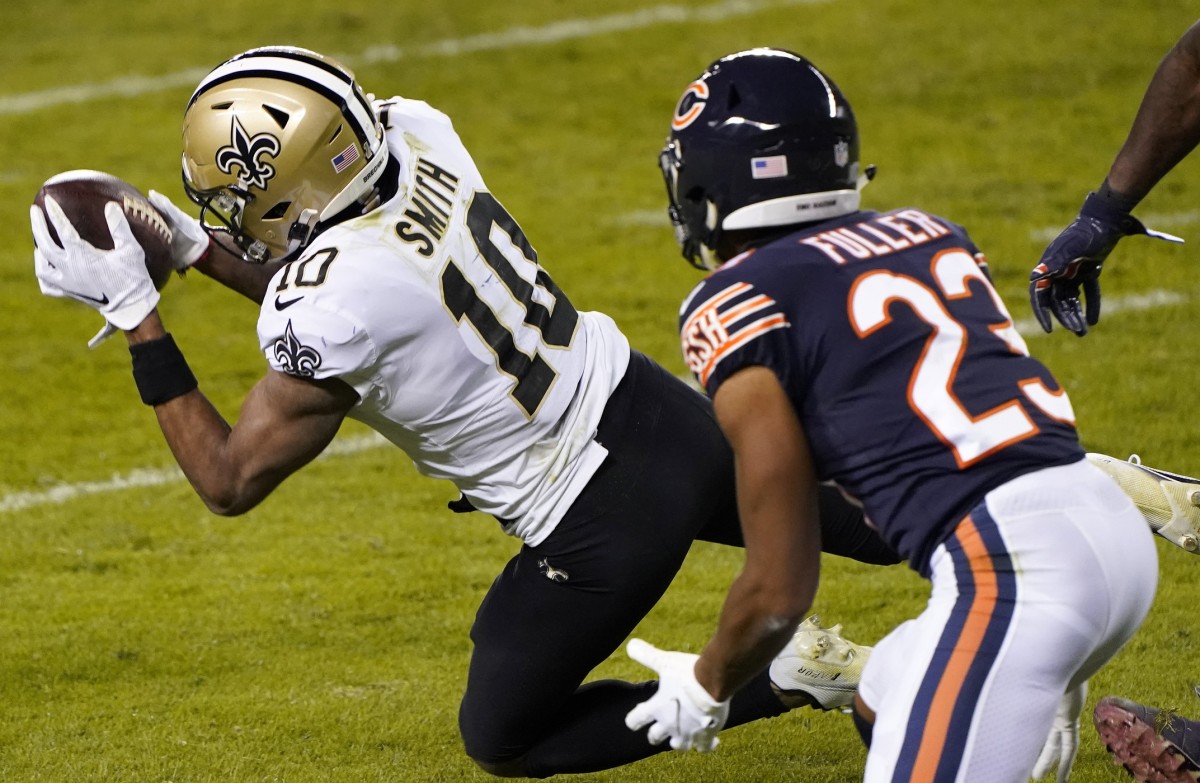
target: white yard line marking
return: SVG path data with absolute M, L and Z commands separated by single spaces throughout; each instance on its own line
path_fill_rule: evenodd
M 1200 210 L 1189 210 L 1189 211 L 1165 213 L 1149 213 L 1140 217 L 1146 225 L 1163 229 L 1200 224 Z M 666 208 L 653 210 L 631 210 L 615 217 L 614 223 L 624 226 L 669 226 Z M 1031 230 L 1029 234 L 1030 240 L 1042 244 L 1047 244 L 1056 238 L 1068 223 L 1064 223 L 1060 225 L 1047 226 Z
M 44 490 L 14 492 L 0 496 L 0 513 L 20 511 L 50 505 L 59 505 L 82 497 L 105 494 L 129 489 L 161 486 L 184 481 L 184 475 L 176 468 L 157 469 L 139 468 L 123 474 L 117 474 L 106 480 L 61 483 Z M 1186 303 L 1190 298 L 1184 294 L 1163 290 L 1153 290 L 1144 294 L 1105 299 L 1104 314 L 1108 318 L 1117 313 L 1146 310 Z M 334 456 L 352 455 L 389 445 L 383 437 L 373 434 L 336 439 L 318 459 Z M 1034 319 L 1021 319 L 1016 322 L 1017 329 L 1027 338 L 1044 334 Z
M 1188 295 L 1177 292 L 1157 289 L 1145 293 L 1124 296 L 1104 297 L 1100 321 L 1117 313 L 1150 310 L 1186 303 L 1189 299 Z M 1018 332 L 1026 339 L 1046 335 L 1034 318 L 1018 319 L 1014 324 Z M 1065 331 L 1061 324 L 1055 323 L 1055 332 Z
M 461 38 L 447 39 L 413 47 L 381 46 L 370 47 L 361 53 L 335 56 L 349 65 L 393 62 L 414 57 L 452 57 L 471 53 L 551 44 L 646 28 L 662 24 L 679 24 L 691 22 L 718 22 L 783 7 L 822 4 L 833 0 L 727 0 L 706 6 L 692 7 L 670 4 L 659 5 L 631 12 L 599 17 L 568 19 L 535 27 L 521 26 Z M 195 68 L 157 76 L 131 76 L 100 83 L 74 85 L 0 97 L 0 115 L 20 115 L 58 106 L 112 98 L 130 98 L 170 89 L 194 87 L 207 72 L 208 68 Z
M 0 513 L 18 511 L 49 505 L 59 505 L 82 497 L 109 493 L 136 488 L 156 487 L 186 481 L 185 477 L 177 467 L 156 469 L 150 468 L 139 468 L 123 474 L 115 474 L 110 479 L 69 483 L 61 483 L 44 490 L 32 491 L 20 491 L 0 496 Z M 373 433 L 367 435 L 336 439 L 317 459 L 335 456 L 352 455 L 389 444 L 384 438 Z
M 1180 212 L 1139 214 L 1138 216 L 1144 224 L 1152 228 L 1165 229 L 1175 227 L 1192 225 L 1200 222 L 1200 210 L 1191 210 Z M 1029 236 L 1032 241 L 1047 244 L 1055 239 L 1068 224 L 1070 220 L 1059 225 L 1049 226 L 1031 230 Z
M 670 228 L 670 223 L 665 205 L 662 209 L 647 209 L 630 211 L 617 216 L 614 222 L 620 226 L 646 226 Z

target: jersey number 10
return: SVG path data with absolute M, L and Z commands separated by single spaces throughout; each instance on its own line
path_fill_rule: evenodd
M 504 324 L 498 315 L 482 298 L 459 266 L 451 259 L 441 275 L 442 298 L 446 306 L 458 321 L 467 320 L 495 355 L 499 370 L 516 381 L 512 396 L 528 416 L 533 417 L 558 375 L 536 349 L 531 355 L 518 347 L 514 334 L 516 329 L 534 328 L 540 335 L 540 342 L 546 346 L 563 348 L 570 345 L 578 320 L 578 313 L 547 273 L 537 265 L 536 253 L 515 221 L 491 193 L 480 191 L 475 193 L 466 217 L 471 237 L 481 257 L 525 311 L 522 323 Z M 491 239 L 493 225 L 507 235 L 518 254 L 506 254 Z M 551 297 L 553 304 L 549 306 L 535 300 L 534 295 L 538 288 Z M 515 264 L 520 265 L 525 275 L 520 274 Z

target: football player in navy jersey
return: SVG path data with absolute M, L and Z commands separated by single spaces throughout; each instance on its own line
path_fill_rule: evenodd
M 752 49 L 719 59 L 687 87 L 676 109 L 661 163 L 669 194 L 670 212 L 685 259 L 712 272 L 685 300 L 679 317 L 685 361 L 712 398 L 718 423 L 732 445 L 746 560 L 728 595 L 714 634 L 699 656 L 663 651 L 635 638 L 629 654 L 659 673 L 659 690 L 627 715 L 627 725 L 675 748 L 712 749 L 733 693 L 769 665 L 816 596 L 822 541 L 817 503 L 819 487 L 831 484 L 862 505 L 867 520 L 933 587 L 925 612 L 901 624 L 878 644 L 865 669 L 855 704 L 855 720 L 868 744 L 867 781 L 1024 781 L 1057 765 L 1065 779 L 1087 679 L 1131 637 L 1148 611 L 1156 585 L 1156 551 L 1141 515 L 1116 483 L 1083 458 L 1067 393 L 1044 366 L 1031 357 L 988 277 L 981 252 L 961 226 L 912 206 L 880 213 L 860 209 L 860 191 L 873 172 L 860 170 L 858 133 L 851 107 L 832 80 L 803 57 L 778 49 Z
M 544 269 L 520 226 L 488 189 L 448 117 L 418 99 L 373 100 L 339 62 L 293 46 L 250 50 L 221 64 L 204 78 L 189 100 L 183 126 L 185 190 L 201 208 L 204 226 L 157 193 L 150 197 L 173 226 L 177 267 L 197 269 L 250 298 L 260 307 L 258 337 L 268 366 L 232 425 L 210 404 L 156 309 L 158 297 L 119 205 L 108 205 L 115 249 L 102 251 L 81 240 L 58 205 L 31 210 L 38 281 L 46 295 L 72 298 L 97 308 L 107 321 L 102 334 L 123 329 L 130 345 L 135 383 L 195 491 L 215 513 L 235 516 L 251 509 L 330 444 L 345 418 L 362 420 L 408 454 L 420 473 L 453 482 L 463 496 L 452 506 L 486 513 L 523 544 L 486 593 L 470 633 L 474 647 L 459 719 L 466 753 L 495 775 L 539 777 L 615 767 L 658 752 L 624 728 L 623 715 L 657 688 L 656 682 L 582 681 L 623 642 L 666 590 L 695 539 L 740 545 L 731 455 L 704 396 L 635 350 L 606 314 L 577 311 Z M 810 620 L 794 624 L 789 647 L 735 698 L 729 725 L 780 714 L 803 703 L 832 709 L 849 703 L 868 651 Z M 899 557 L 864 525 L 859 511 L 830 489 L 822 502 L 825 549 L 868 562 L 896 563 Z

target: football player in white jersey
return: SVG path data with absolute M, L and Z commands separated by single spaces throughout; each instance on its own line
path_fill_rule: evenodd
M 451 480 L 463 493 L 454 510 L 487 512 L 524 543 L 485 596 L 470 634 L 475 646 L 459 718 L 466 751 L 481 767 L 497 775 L 537 777 L 610 768 L 658 751 L 624 728 L 624 714 L 655 691 L 658 683 L 582 682 L 625 638 L 665 591 L 695 539 L 740 545 L 731 456 L 705 397 L 631 348 L 610 317 L 576 310 L 541 267 L 521 228 L 489 191 L 446 116 L 417 100 L 373 101 L 342 65 L 310 51 L 279 47 L 252 50 L 223 63 L 203 79 L 188 103 L 183 126 L 185 190 L 202 209 L 199 222 L 155 192 L 150 196 L 174 229 L 173 253 L 180 268 L 194 267 L 261 305 L 257 334 L 269 366 L 231 427 L 209 403 L 156 310 L 158 295 L 145 272 L 144 257 L 118 208 L 107 215 L 116 247 L 104 252 L 82 242 L 57 204 L 46 207 L 63 245 L 51 241 L 45 216 L 33 210 L 36 270 L 43 293 L 87 302 L 105 315 L 105 331 L 124 330 L 130 344 L 135 382 L 189 481 L 210 509 L 219 514 L 245 513 L 328 445 L 346 416 L 364 421 L 406 452 L 424 475 Z M 807 621 L 772 667 L 734 697 L 727 726 L 778 714 L 801 703 L 830 709 L 850 702 L 867 650 Z M 899 559 L 833 490 L 822 497 L 824 549 L 868 562 L 893 563 Z

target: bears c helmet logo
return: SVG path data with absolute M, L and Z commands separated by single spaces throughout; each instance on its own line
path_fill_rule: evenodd
M 689 85 L 678 103 L 672 122 L 672 128 L 676 131 L 683 130 L 693 123 L 704 110 L 709 93 L 708 85 L 704 81 L 696 80 Z

